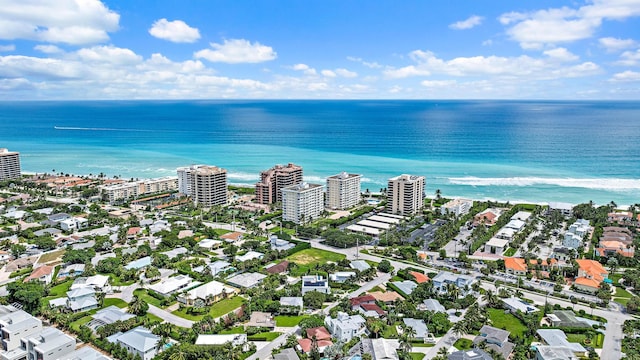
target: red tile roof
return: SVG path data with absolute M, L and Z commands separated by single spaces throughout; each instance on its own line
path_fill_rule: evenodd
M 132 227 L 128 229 L 127 234 L 128 235 L 135 235 L 139 233 L 140 233 L 141 229 L 140 227 Z
M 36 279 L 38 279 L 43 276 L 51 274 L 53 272 L 54 268 L 53 266 L 45 265 L 43 265 L 34 270 L 33 271 L 24 281 L 27 282 Z
M 287 261 L 283 261 L 266 269 L 266 271 L 270 274 L 278 274 L 286 272 L 288 268 L 289 262 Z
M 427 282 L 431 279 L 428 276 L 422 273 L 414 271 L 409 271 L 409 274 L 413 276 L 415 279 L 417 283 L 422 283 Z
M 505 259 L 504 257 L 505 268 L 509 270 L 516 271 L 527 271 L 527 267 L 524 259 L 522 258 L 516 258 L 506 257 Z
M 368 311 L 374 311 L 380 315 L 384 315 L 386 314 L 384 310 L 380 308 L 377 304 L 373 303 L 374 304 L 361 304 L 360 306 L 363 310 Z
M 331 335 L 328 331 L 324 326 L 320 326 L 320 327 L 311 328 L 307 329 L 306 334 L 309 339 L 313 338 L 313 336 L 315 336 L 317 340 L 329 340 L 331 339 Z
M 354 306 L 358 306 L 365 303 L 375 303 L 376 299 L 375 297 L 369 294 L 366 295 L 357 297 L 349 299 L 350 302 L 352 307 Z

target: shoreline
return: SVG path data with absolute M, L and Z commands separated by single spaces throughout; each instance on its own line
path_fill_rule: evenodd
M 552 203 L 567 205 L 574 207 L 579 204 L 589 203 L 589 201 L 576 203 L 559 201 L 557 202 L 542 201 L 538 200 L 510 199 L 503 199 L 486 197 L 482 198 L 477 198 L 459 195 L 449 195 L 445 194 L 441 197 L 453 200 L 456 199 L 464 199 L 481 202 L 493 202 L 514 204 L 530 204 L 544 206 L 548 206 Z M 251 184 L 238 182 L 238 183 L 228 181 L 227 185 L 242 188 L 254 188 L 255 184 Z M 51 174 L 44 172 L 22 171 L 22 175 L 34 176 L 47 174 L 51 176 L 60 176 L 55 174 Z M 69 176 L 80 177 L 86 177 L 97 180 L 102 179 L 95 175 L 68 174 Z M 626 211 L 631 204 L 616 204 L 616 210 Z M 128 182 L 132 177 L 118 177 L 118 179 Z M 604 206 L 608 204 L 608 203 L 601 204 L 594 202 L 594 207 Z M 425 199 L 429 199 L 433 200 L 434 196 L 425 196 Z M 373 195 L 380 195 L 380 192 L 369 192 Z M 105 176 L 103 179 L 113 179 L 114 176 L 109 177 Z M 361 195 L 365 192 L 361 186 Z M 148 178 L 141 179 L 139 180 L 150 179 Z

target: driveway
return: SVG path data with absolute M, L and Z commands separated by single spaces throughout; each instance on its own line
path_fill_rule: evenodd
M 280 347 L 285 343 L 287 338 L 292 334 L 296 333 L 297 335 L 300 331 L 300 326 L 295 326 L 275 339 L 252 355 L 247 358 L 247 360 L 257 360 L 257 359 L 261 360 L 266 359 L 270 357 L 273 349 Z

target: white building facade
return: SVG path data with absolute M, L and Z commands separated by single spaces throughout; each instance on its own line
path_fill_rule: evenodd
M 388 180 L 387 193 L 387 212 L 394 214 L 407 215 L 412 215 L 417 213 L 423 209 L 424 205 L 425 176 L 417 176 L 404 174 Z
M 343 172 L 341 173 L 327 178 L 326 204 L 328 208 L 342 210 L 351 208 L 357 205 L 361 199 L 361 175 Z
M 284 221 L 290 221 L 299 224 L 308 222 L 319 217 L 324 209 L 323 189 L 322 185 L 318 184 L 301 183 L 296 185 L 289 186 L 282 189 L 282 203 L 283 213 L 282 217 Z
M 226 205 L 227 201 L 227 170 L 214 166 L 198 165 L 194 165 L 189 167 L 182 167 L 177 169 L 178 179 L 178 188 L 179 192 L 191 197 L 195 203 L 205 205 L 203 206 Z
M 12 152 L 5 148 L 0 148 L 0 181 L 20 178 L 21 174 L 20 156 L 18 152 Z

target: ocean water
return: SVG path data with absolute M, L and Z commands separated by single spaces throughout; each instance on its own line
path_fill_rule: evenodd
M 574 203 L 586 202 L 627 204 L 640 203 L 640 102 L 494 101 L 97 101 L 87 102 L 0 102 L 0 146 L 21 152 L 23 171 L 58 172 L 142 178 L 175 175 L 175 167 L 201 163 L 220 166 L 228 169 L 230 183 L 251 184 L 257 181 L 260 171 L 278 163 L 292 162 L 303 166 L 306 181 L 323 182 L 325 177 L 343 171 L 363 174 L 363 188 L 376 192 L 385 187 L 387 178 L 404 173 L 423 175 L 427 178 L 427 196 L 440 189 L 444 196 L 539 202 L 556 201 Z

